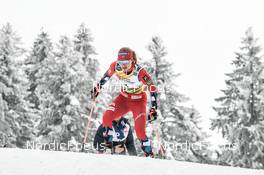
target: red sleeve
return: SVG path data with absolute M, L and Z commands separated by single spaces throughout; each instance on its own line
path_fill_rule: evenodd
M 142 68 L 139 73 L 139 79 L 142 83 L 143 81 L 143 84 L 148 86 L 148 90 L 151 92 L 156 92 L 157 90 L 157 88 L 154 84 L 151 78 L 151 77 L 144 68 Z
M 109 77 L 110 77 L 114 74 L 116 65 L 116 61 L 112 63 L 111 64 L 106 73 L 105 74 Z
M 111 64 L 110 66 L 101 79 L 98 84 L 99 84 L 99 88 L 101 88 L 110 78 L 115 72 L 116 61 L 112 63 Z

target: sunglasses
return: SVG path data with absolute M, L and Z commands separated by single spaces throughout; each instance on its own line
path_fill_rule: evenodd
M 128 60 L 121 60 L 117 62 L 119 65 L 126 65 L 130 64 L 130 61 Z

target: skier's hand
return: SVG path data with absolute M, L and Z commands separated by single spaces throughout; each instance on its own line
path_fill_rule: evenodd
M 95 99 L 99 94 L 100 90 L 100 88 L 98 84 L 94 87 L 93 88 L 90 92 L 91 94 L 91 99 Z
M 148 121 L 151 122 L 157 119 L 157 112 L 156 108 L 152 108 L 149 110 Z
M 124 150 L 125 152 L 125 149 L 123 145 L 118 145 L 114 147 L 114 152 L 119 154 L 123 152 Z

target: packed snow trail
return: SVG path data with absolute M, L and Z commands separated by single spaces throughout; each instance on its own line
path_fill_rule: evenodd
M 165 160 L 146 158 L 142 157 L 120 156 L 97 154 L 92 154 L 52 151 L 30 150 L 0 148 L 0 175 L 78 175 L 114 175 L 118 174 L 131 175 L 195 175 L 193 174 L 202 175 L 264 175 L 264 170 L 256 170 L 240 168 L 219 166 L 185 162 L 181 162 L 172 160 Z

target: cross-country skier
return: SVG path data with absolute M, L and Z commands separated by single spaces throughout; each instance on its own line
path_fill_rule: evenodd
M 113 132 L 111 133 L 113 136 L 112 145 L 105 145 L 103 135 L 104 129 L 102 125 L 99 126 L 95 135 L 93 144 L 95 149 L 100 153 L 104 153 L 108 147 L 109 148 L 111 149 L 113 154 L 126 154 L 126 150 L 127 151 L 129 155 L 136 156 L 137 154 L 134 142 L 134 139 L 132 131 L 130 124 L 126 118 L 122 117 L 120 119 L 116 119 L 112 122 L 112 126 Z
M 122 86 L 120 93 L 113 101 L 108 107 L 103 116 L 104 137 L 106 144 L 112 144 L 112 140 L 113 138 L 111 134 L 112 130 L 112 121 L 119 118 L 129 112 L 133 113 L 135 131 L 137 136 L 141 143 L 141 147 L 145 154 L 145 156 L 153 157 L 152 147 L 150 141 L 146 135 L 146 112 L 147 96 L 145 92 L 147 89 L 150 93 L 151 97 L 151 107 L 149 111 L 148 120 L 155 120 L 157 117 L 157 89 L 155 85 L 154 85 L 150 76 L 145 69 L 137 64 L 137 58 L 135 52 L 129 48 L 125 47 L 119 50 L 118 55 L 117 61 L 114 61 L 101 79 L 99 83 L 95 86 L 91 92 L 92 98 L 97 97 L 103 85 L 109 80 L 111 76 L 115 74 L 121 82 Z

